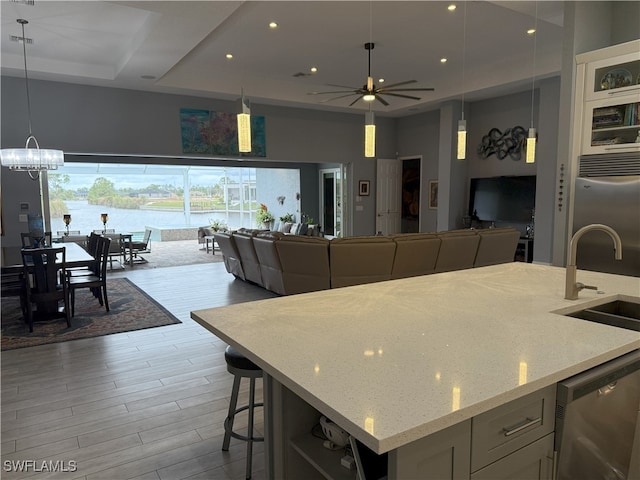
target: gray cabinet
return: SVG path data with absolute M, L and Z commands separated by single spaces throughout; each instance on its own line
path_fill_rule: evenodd
M 474 472 L 514 452 L 554 431 L 556 386 L 552 385 L 474 417 L 472 423 L 472 434 L 471 471 Z
M 552 479 L 554 440 L 554 435 L 550 434 L 542 438 L 479 470 L 475 472 L 471 475 L 471 480 L 511 480 L 515 479 L 522 480 L 535 480 Z
M 388 480 L 402 480 L 410 478 L 449 480 L 552 479 L 556 385 L 545 388 L 395 449 L 387 453 L 387 472 L 381 472 L 381 478 L 386 473 Z M 322 414 L 290 390 L 269 378 L 266 391 L 273 409 L 267 409 L 265 420 L 273 429 L 271 438 L 267 438 L 266 453 L 274 462 L 266 467 L 270 477 L 296 479 L 300 478 L 338 480 L 352 480 L 356 478 L 355 471 L 342 467 L 340 460 L 345 453 L 343 449 L 331 451 L 323 447 L 323 441 L 310 433 Z
M 417 479 L 433 479 L 444 480 L 469 479 L 469 465 L 471 421 L 468 420 L 411 443 L 389 453 L 388 480 Z

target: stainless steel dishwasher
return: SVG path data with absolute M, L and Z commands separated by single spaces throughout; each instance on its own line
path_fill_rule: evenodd
M 640 350 L 636 350 L 623 356 L 575 376 L 558 384 L 556 414 L 556 429 L 555 446 L 557 453 L 557 480 L 589 480 L 640 479 Z

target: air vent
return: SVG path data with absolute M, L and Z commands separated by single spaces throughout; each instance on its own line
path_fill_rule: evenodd
M 621 153 L 617 154 L 585 155 L 580 157 L 578 177 L 622 176 L 640 175 L 640 155 L 637 153 Z
M 12 3 L 15 3 L 25 5 L 34 6 L 35 1 L 33 0 L 11 0 Z
M 302 72 L 298 72 L 298 73 L 293 74 L 293 77 L 298 77 L 296 78 L 309 76 L 312 74 Z
M 27 45 L 33 44 L 33 39 L 32 39 L 28 37 L 23 37 L 14 35 L 10 35 L 10 40 L 13 42 L 19 43 L 25 41 Z

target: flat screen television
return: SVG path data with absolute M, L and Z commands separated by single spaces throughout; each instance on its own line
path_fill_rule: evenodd
M 472 178 L 470 183 L 469 212 L 470 217 L 475 213 L 479 220 L 486 221 L 511 222 L 516 223 L 530 223 L 535 204 L 536 182 L 536 176 L 499 176 L 501 177 Z

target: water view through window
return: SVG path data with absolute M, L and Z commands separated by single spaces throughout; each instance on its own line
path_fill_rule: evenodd
M 292 199 L 299 190 L 299 171 L 294 169 L 264 169 L 229 167 L 203 167 L 158 165 L 102 164 L 66 163 L 63 167 L 48 174 L 51 227 L 53 233 L 65 231 L 63 215 L 71 215 L 70 231 L 79 231 L 83 234 L 104 228 L 100 214 L 108 213 L 107 227 L 119 232 L 142 232 L 146 227 L 173 228 L 206 226 L 218 221 L 233 229 L 256 226 L 255 214 L 260 204 L 269 200 L 276 177 L 280 189 Z

